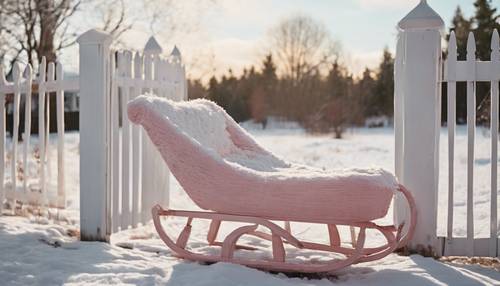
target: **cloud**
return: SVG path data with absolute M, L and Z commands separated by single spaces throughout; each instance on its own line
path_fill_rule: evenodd
M 364 9 L 391 9 L 397 10 L 395 9 L 410 8 L 416 6 L 419 2 L 419 0 L 357 0 L 359 6 Z

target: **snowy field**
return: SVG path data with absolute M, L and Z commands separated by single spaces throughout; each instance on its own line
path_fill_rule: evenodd
M 76 239 L 74 230 L 78 229 L 78 158 L 78 133 L 69 133 L 66 140 L 67 158 L 67 181 L 69 210 L 53 215 L 49 218 L 0 216 L 0 285 L 55 285 L 65 283 L 69 285 L 93 284 L 172 285 L 384 285 L 500 285 L 500 272 L 475 265 L 446 264 L 416 255 L 408 257 L 391 255 L 380 261 L 352 266 L 334 274 L 317 277 L 290 278 L 281 274 L 272 274 L 239 266 L 222 263 L 206 266 L 173 258 L 159 239 L 151 225 L 119 233 L 112 236 L 112 244 L 81 242 Z M 270 128 L 264 131 L 251 124 L 244 124 L 246 128 L 254 135 L 261 144 L 279 156 L 291 161 L 328 169 L 337 168 L 379 166 L 394 172 L 394 142 L 392 129 L 355 129 L 347 132 L 344 140 L 336 140 L 329 136 L 309 136 L 292 124 L 271 124 Z M 489 232 L 489 165 L 489 136 L 486 130 L 478 129 L 476 154 L 475 207 L 476 236 L 487 236 Z M 458 127 L 456 168 L 457 188 L 455 207 L 455 235 L 465 236 L 465 170 L 466 158 L 465 129 Z M 446 138 L 443 130 L 441 150 L 441 189 L 439 205 L 439 233 L 445 233 L 447 179 Z M 313 225 L 292 225 L 294 232 L 305 238 L 326 242 L 327 238 L 324 227 Z M 171 208 L 192 209 L 196 208 L 176 182 L 172 179 L 171 196 Z M 198 250 L 203 251 L 207 225 L 205 221 L 194 225 L 192 236 Z M 170 220 L 165 222 L 167 230 L 179 231 L 184 221 Z M 383 242 L 379 234 L 370 234 L 369 241 L 374 244 Z M 382 223 L 392 223 L 392 209 Z M 316 253 L 306 253 L 304 255 L 317 260 Z M 259 242 L 245 237 L 247 244 L 255 244 Z M 348 237 L 347 229 L 342 229 L 342 237 Z M 53 221 L 53 217 L 67 218 L 63 221 Z

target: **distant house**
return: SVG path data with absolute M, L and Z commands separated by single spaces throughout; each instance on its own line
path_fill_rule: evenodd
M 371 116 L 373 117 L 368 117 L 365 121 L 365 127 L 371 128 L 386 127 L 392 126 L 393 123 L 391 118 L 387 116 Z

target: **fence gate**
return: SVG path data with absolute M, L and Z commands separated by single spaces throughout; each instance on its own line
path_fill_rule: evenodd
M 114 51 L 110 49 L 111 35 L 95 30 L 90 30 L 79 37 L 80 53 L 80 215 L 81 239 L 107 241 L 111 233 L 144 223 L 150 219 L 150 208 L 157 203 L 168 205 L 169 172 L 156 149 L 144 132 L 136 126 L 132 126 L 127 117 L 127 102 L 145 92 L 175 100 L 182 100 L 187 98 L 185 71 L 180 54 L 176 47 L 169 58 L 161 58 L 161 48 L 153 37 L 149 40 L 143 53 L 128 51 Z

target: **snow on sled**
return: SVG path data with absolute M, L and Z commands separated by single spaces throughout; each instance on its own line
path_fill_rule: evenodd
M 389 173 L 380 169 L 354 169 L 338 171 L 326 171 L 287 162 L 265 150 L 220 107 L 211 101 L 201 99 L 184 102 L 176 102 L 152 96 L 141 96 L 128 103 L 128 117 L 132 122 L 142 125 L 167 164 L 170 170 L 191 199 L 204 211 L 185 211 L 165 209 L 158 205 L 151 210 L 155 227 L 163 241 L 177 256 L 190 260 L 212 263 L 224 261 L 272 271 L 313 273 L 334 271 L 352 264 L 376 260 L 386 256 L 404 245 L 412 235 L 416 221 L 415 205 L 410 193 Z M 210 223 L 207 238 L 209 246 L 221 247 L 220 255 L 195 253 L 187 247 L 193 219 L 209 219 Z M 379 226 L 372 221 L 386 216 L 392 197 L 399 192 L 407 199 L 410 210 L 409 226 Z M 242 235 L 250 235 L 272 242 L 272 259 L 267 260 L 246 258 L 234 255 L 236 249 L 253 249 L 236 244 Z M 299 240 L 294 236 L 289 221 L 325 224 L 329 235 L 329 245 Z M 326 262 L 297 263 L 287 260 L 285 244 L 301 249 L 317 250 L 342 255 L 343 259 L 332 259 Z M 166 233 L 161 224 L 160 216 L 175 216 L 188 218 L 186 225 L 175 241 Z M 387 244 L 376 247 L 365 247 L 366 230 L 377 230 L 385 237 Z M 223 221 L 249 223 L 234 230 L 222 241 L 216 241 L 219 228 Z M 352 246 L 346 246 L 341 240 L 338 229 L 339 224 L 357 228 L 358 234 L 352 241 Z M 285 221 L 284 227 L 277 225 L 275 221 Z M 268 228 L 268 232 L 259 230 L 258 226 Z

